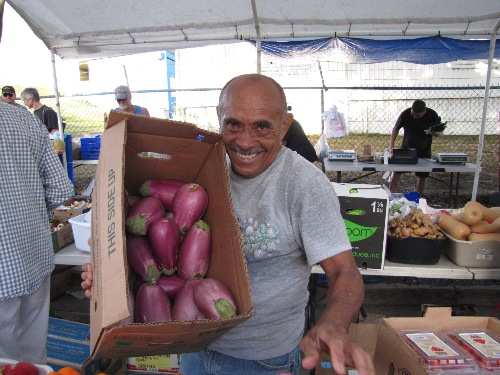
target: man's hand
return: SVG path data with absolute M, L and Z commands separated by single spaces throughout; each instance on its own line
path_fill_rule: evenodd
M 339 375 L 346 375 L 346 367 L 352 367 L 357 369 L 359 375 L 376 375 L 373 363 L 369 354 L 358 345 L 350 340 L 345 329 L 321 320 L 314 327 L 309 330 L 300 343 L 300 347 L 304 355 L 302 362 L 302 367 L 307 370 L 311 370 L 321 362 L 320 356 L 322 352 L 328 354 L 335 372 Z
M 91 263 L 87 263 L 82 265 L 82 270 L 81 277 L 83 281 L 82 280 L 81 286 L 85 291 L 85 296 L 90 299 L 92 295 L 91 288 L 93 284 L 93 269 Z

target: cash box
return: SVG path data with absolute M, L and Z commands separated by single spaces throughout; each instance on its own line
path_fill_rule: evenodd
M 404 148 L 398 149 L 394 148 L 393 150 L 392 148 L 392 155 L 390 158 L 389 162 L 392 164 L 418 164 L 417 150 L 413 148 Z

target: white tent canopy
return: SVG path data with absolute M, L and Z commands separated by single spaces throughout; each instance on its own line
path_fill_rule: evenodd
M 408 37 L 437 35 L 472 38 L 480 36 L 486 37 L 494 33 L 495 27 L 500 18 L 500 0 L 423 0 L 416 2 L 408 0 L 263 0 L 184 0 L 180 1 L 152 0 L 123 0 L 119 1 L 87 0 L 6 0 L 11 5 L 49 49 L 62 58 L 78 58 L 107 57 L 151 51 L 180 49 L 248 39 L 301 38 L 337 36 L 360 37 Z
M 482 121 L 478 144 L 477 170 L 475 175 L 472 198 L 476 198 L 482 155 L 482 148 L 493 57 L 498 29 L 500 25 L 500 0 L 421 0 L 417 2 L 408 0 L 186 0 L 179 1 L 164 0 L 6 0 L 53 53 L 62 58 L 88 58 L 107 57 L 162 50 L 172 50 L 252 39 L 257 40 L 257 72 L 260 72 L 261 40 L 266 39 L 289 39 L 341 36 L 347 37 L 400 38 L 437 35 L 469 39 L 490 38 L 490 49 L 488 58 L 488 73 L 486 78 Z M 57 80 L 53 63 L 56 99 L 58 99 Z

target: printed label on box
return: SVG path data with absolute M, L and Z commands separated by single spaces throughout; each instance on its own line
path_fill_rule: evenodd
M 459 334 L 460 337 L 486 357 L 500 359 L 500 344 L 497 342 L 484 332 L 478 333 L 463 333 Z
M 417 333 L 413 334 L 407 334 L 406 336 L 419 347 L 421 351 L 430 357 L 441 357 L 458 356 L 458 353 L 451 348 L 444 342 L 432 333 Z
M 170 355 L 159 355 L 155 356 L 133 357 L 127 359 L 127 369 L 130 370 L 139 371 L 160 372 L 173 373 L 175 374 L 179 372 L 178 356 L 174 354 Z
M 62 338 L 70 340 L 81 341 L 89 341 L 90 332 L 90 328 L 88 324 L 85 324 L 76 322 L 53 318 L 49 318 L 48 335 Z

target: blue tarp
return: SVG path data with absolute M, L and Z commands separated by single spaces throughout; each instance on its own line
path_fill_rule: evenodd
M 261 46 L 264 53 L 283 58 L 304 57 L 312 59 L 351 63 L 362 63 L 366 64 L 393 61 L 400 61 L 418 64 L 437 64 L 460 60 L 488 60 L 490 40 L 462 40 L 439 36 L 410 39 L 399 39 L 383 40 L 337 37 L 298 41 L 261 41 Z M 500 58 L 500 46 L 497 39 L 494 58 Z M 255 44 L 255 40 L 250 42 Z

